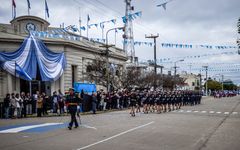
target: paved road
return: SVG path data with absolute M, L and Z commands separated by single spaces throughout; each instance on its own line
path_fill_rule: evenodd
M 69 117 L 59 117 L 35 118 L 8 120 L 0 120 L 0 150 L 35 150 L 39 149 L 44 150 L 54 149 L 61 150 L 132 150 L 196 150 L 240 150 L 240 96 L 232 98 L 225 98 L 218 100 L 211 98 L 204 98 L 203 104 L 191 107 L 190 106 L 184 107 L 180 110 L 173 112 L 162 114 L 137 114 L 136 117 L 131 117 L 127 111 L 120 111 L 102 114 L 82 116 L 82 125 L 79 129 L 74 129 L 70 131 L 66 129 L 67 124 L 62 124 L 69 121 Z M 7 132 L 15 132 L 13 133 L 5 133 Z

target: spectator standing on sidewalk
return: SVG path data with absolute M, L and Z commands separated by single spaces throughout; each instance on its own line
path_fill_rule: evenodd
M 48 115 L 47 109 L 48 103 L 48 97 L 43 91 L 42 96 L 43 101 L 42 104 L 43 102 L 42 113 L 44 115 Z
M 21 117 L 26 117 L 26 106 L 27 104 L 25 92 L 21 92 L 21 96 L 20 96 L 22 99 L 23 103 L 22 104 Z
M 4 99 L 4 106 L 5 114 L 5 118 L 8 119 L 9 117 L 10 101 L 11 101 L 9 92 L 7 95 L 6 93 L 6 97 Z
M 28 115 L 32 115 L 32 99 L 30 95 L 30 93 L 27 93 L 25 98 L 26 106 L 26 114 Z
M 97 94 L 93 92 L 92 97 L 92 108 L 93 114 L 96 114 L 97 98 Z
M 58 112 L 58 106 L 59 96 L 58 96 L 56 91 L 54 92 L 53 93 L 52 100 L 52 104 L 53 108 L 52 106 L 53 110 L 53 113 L 57 114 Z
M 64 114 L 64 95 L 62 93 L 60 89 L 58 91 L 59 95 L 58 93 L 58 100 L 59 112 L 60 110 L 59 115 Z
M 41 117 L 42 115 L 43 101 L 43 96 L 41 95 L 38 96 L 37 105 L 37 117 Z
M 21 116 L 22 109 L 23 101 L 19 94 L 20 93 L 17 93 L 15 98 L 16 102 L 17 114 L 17 118 L 20 118 Z
M 12 119 L 15 118 L 15 113 L 16 105 L 15 94 L 13 93 L 11 94 L 10 105 L 10 116 Z

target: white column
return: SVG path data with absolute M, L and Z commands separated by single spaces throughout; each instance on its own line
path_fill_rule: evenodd
M 63 92 L 65 92 L 64 83 L 64 72 L 60 78 L 60 90 Z
M 11 74 L 7 73 L 7 91 L 8 93 L 12 93 L 13 91 L 13 83 Z

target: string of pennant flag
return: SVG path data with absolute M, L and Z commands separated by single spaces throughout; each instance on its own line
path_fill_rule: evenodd
M 237 47 L 238 46 L 234 46 L 220 45 L 208 45 L 206 44 L 202 45 L 204 44 L 199 45 L 187 44 L 181 44 L 165 43 L 160 43 L 160 46 L 164 48 L 176 48 L 193 49 L 197 48 L 197 49 L 201 48 L 206 49 L 236 49 Z M 153 42 L 139 41 L 135 41 L 134 44 L 136 46 L 154 46 L 154 43 Z M 124 41 L 125 44 L 131 44 L 131 41 Z
M 81 25 L 80 30 L 84 30 L 84 32 L 87 28 L 90 29 L 93 27 L 97 27 L 95 28 L 101 27 L 99 28 L 103 29 L 105 28 L 105 24 L 109 23 L 113 23 L 115 25 L 117 21 L 117 19 L 110 19 L 112 20 L 105 21 L 98 23 L 90 24 L 86 26 L 82 26 Z M 122 17 L 123 24 L 124 23 L 128 22 L 127 21 L 127 19 L 131 20 L 131 21 L 137 18 L 137 17 L 141 17 L 142 16 L 142 12 L 140 11 L 135 13 L 130 14 L 126 17 L 127 16 Z M 90 18 L 88 14 L 88 21 L 90 21 Z
M 159 64 L 163 64 L 164 62 L 165 66 L 167 64 L 171 64 L 175 61 L 181 59 L 187 60 L 204 58 L 205 57 L 209 57 L 223 55 L 234 55 L 239 53 L 235 51 L 230 51 L 232 52 L 228 52 L 214 53 L 203 54 L 197 55 L 187 56 L 175 57 L 167 58 L 163 58 L 157 59 L 157 63 Z M 186 64 L 190 65 L 188 64 L 196 65 L 196 63 L 193 62 L 189 62 L 187 63 L 181 62 L 181 64 Z M 139 62 L 147 62 L 149 63 L 149 59 L 148 62 L 147 60 L 139 59 Z M 216 64 L 214 65 L 222 65 L 220 64 L 214 63 Z M 197 63 L 197 65 L 198 64 L 200 63 Z M 153 63 L 153 60 L 152 61 Z

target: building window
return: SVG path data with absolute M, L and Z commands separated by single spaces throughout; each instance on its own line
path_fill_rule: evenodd
M 195 82 L 192 82 L 192 86 L 195 86 Z
M 74 82 L 76 82 L 77 72 L 77 66 L 76 65 L 72 65 L 71 67 L 72 71 L 72 88 L 74 86 Z

